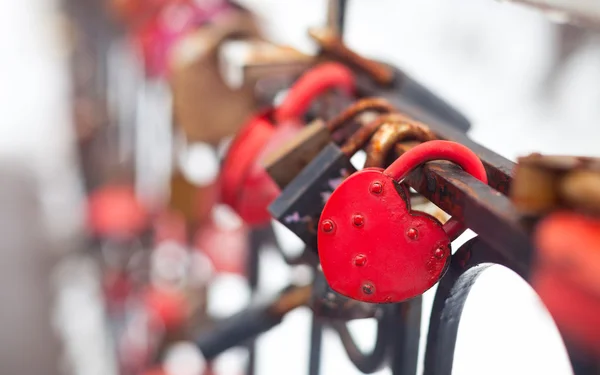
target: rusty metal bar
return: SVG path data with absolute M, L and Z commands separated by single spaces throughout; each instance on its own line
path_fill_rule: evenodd
M 430 162 L 411 173 L 405 181 L 412 187 L 439 207 L 453 216 L 459 217 L 467 227 L 478 233 L 486 243 L 493 247 L 509 261 L 517 273 L 526 278 L 529 272 L 533 248 L 529 232 L 529 225 L 521 217 L 507 196 L 469 175 L 456 165 L 446 162 Z M 498 185 L 498 181 L 490 179 L 490 185 Z

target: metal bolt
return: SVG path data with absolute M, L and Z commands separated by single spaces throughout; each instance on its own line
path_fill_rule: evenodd
M 356 214 L 352 216 L 353 225 L 357 227 L 362 227 L 364 224 L 364 216 L 360 214 Z
M 335 226 L 333 221 L 327 219 L 322 222 L 322 228 L 324 232 L 329 233 L 333 231 Z
M 370 283 L 364 283 L 362 289 L 364 294 L 371 295 L 374 291 L 374 286 Z
M 418 238 L 418 230 L 415 228 L 409 228 L 406 233 L 409 239 L 413 240 L 417 240 Z
M 376 181 L 371 184 L 370 189 L 371 193 L 376 194 L 381 194 L 383 190 L 383 186 L 381 182 L 377 181 Z
M 445 257 L 446 253 L 443 247 L 438 247 L 434 252 L 434 256 L 438 259 L 442 259 Z
M 354 265 L 358 267 L 361 267 L 365 265 L 367 261 L 367 259 L 366 255 L 362 254 L 359 254 L 355 256 L 354 261 Z

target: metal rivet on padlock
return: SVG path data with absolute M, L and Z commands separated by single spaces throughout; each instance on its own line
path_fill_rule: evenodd
M 326 91 L 335 88 L 342 90 L 349 94 L 353 93 L 354 85 L 352 73 L 342 65 L 335 63 L 326 63 L 318 66 L 304 74 L 293 86 L 284 101 L 278 109 L 268 111 L 252 119 L 240 132 L 231 145 L 223 165 L 221 182 L 223 202 L 229 205 L 249 224 L 255 226 L 264 225 L 270 222 L 271 217 L 267 209 L 269 204 L 279 195 L 279 189 L 266 172 L 261 163 L 264 155 L 284 141 L 294 136 L 301 128 L 300 118 L 308 108 L 310 102 Z M 276 125 L 272 124 L 269 118 L 276 118 L 283 122 Z
M 337 227 L 334 235 L 318 232 L 318 249 L 324 275 L 333 290 L 348 297 L 366 302 L 381 303 L 400 302 L 419 295 L 431 288 L 443 275 L 449 263 L 451 240 L 464 229 L 454 218 L 444 225 L 428 214 L 411 210 L 407 188 L 400 182 L 417 166 L 433 160 L 446 160 L 456 163 L 476 178 L 487 183 L 487 177 L 483 164 L 471 150 L 457 143 L 445 141 L 428 141 L 406 152 L 386 169 L 376 168 L 367 168 L 352 175 L 339 185 L 327 202 L 319 222 L 330 221 Z M 364 227 L 357 228 L 348 220 L 357 213 L 365 215 Z M 382 187 L 380 195 L 369 194 L 374 181 L 380 182 Z M 363 255 L 368 259 L 364 266 L 357 266 L 353 260 L 359 254 Z
M 389 123 L 399 123 L 398 138 L 410 137 L 425 141 L 432 139 L 434 135 L 425 127 L 411 120 L 400 114 L 386 114 L 378 117 L 360 128 L 341 148 L 332 142 L 319 153 L 297 176 L 291 183 L 284 188 L 281 194 L 268 208 L 275 218 L 302 239 L 310 249 L 316 250 L 317 244 L 317 226 L 318 218 L 327 200 L 336 187 L 348 176 L 356 171 L 350 161 L 350 157 L 363 146 L 380 127 Z M 362 228 L 368 218 L 361 212 L 355 212 L 353 218 L 348 218 L 348 222 L 356 228 Z M 374 180 L 368 190 L 374 195 L 380 195 L 383 191 L 383 183 Z M 331 221 L 320 224 L 325 233 L 331 234 L 336 226 L 335 222 Z M 326 228 L 333 228 L 329 231 L 322 227 L 326 223 Z
M 315 277 L 313 284 L 310 306 L 316 315 L 320 317 L 336 320 L 345 320 L 362 319 L 374 317 L 382 306 L 352 300 L 333 291 L 327 283 L 321 271 L 316 271 Z

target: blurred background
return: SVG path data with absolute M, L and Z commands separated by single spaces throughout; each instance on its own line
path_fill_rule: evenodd
M 102 91 L 90 95 L 105 97 L 119 123 L 119 144 L 101 154 L 100 159 L 116 159 L 135 167 L 137 192 L 150 200 L 162 191 L 174 158 L 183 158 L 182 167 L 198 185 L 208 185 L 216 178 L 219 160 L 215 149 L 199 144 L 182 155 L 173 155 L 174 136 L 169 133 L 172 97 L 163 79 L 144 76 L 121 27 L 115 23 L 113 32 L 74 42 L 68 13 L 79 15 L 92 30 L 93 21 L 110 23 L 98 11 L 100 1 L 77 1 L 68 6 L 57 0 L 0 1 L 0 198 L 0 298 L 0 367 L 2 374 L 118 374 L 113 339 L 108 331 L 98 264 L 82 250 L 86 218 L 85 203 L 87 189 L 74 121 L 73 46 L 103 45 L 85 58 L 93 60 L 88 71 L 76 72 L 81 77 L 109 82 Z M 547 13 L 510 2 L 487 0 L 349 0 L 343 40 L 356 51 L 368 57 L 396 65 L 464 112 L 472 121 L 471 138 L 510 159 L 532 152 L 600 156 L 598 120 L 600 113 L 600 35 L 594 29 L 566 24 L 564 14 Z M 454 374 L 569 374 L 571 370 L 559 336 L 550 317 L 526 283 L 506 269 L 499 268 L 485 274 L 468 301 L 459 332 Z M 244 0 L 239 3 L 256 14 L 260 28 L 272 42 L 288 45 L 308 55 L 317 50 L 306 29 L 326 24 L 326 0 Z M 257 339 L 256 374 L 303 374 L 308 372 L 310 313 L 306 307 L 289 312 L 283 323 Z M 208 287 L 208 311 L 215 317 L 226 317 L 244 308 L 252 297 L 244 276 L 224 273 L 212 278 Z M 309 269 L 286 266 L 274 249 L 265 248 L 260 260 L 259 295 L 272 295 L 294 280 L 308 278 Z M 321 368 L 323 374 L 359 374 L 349 362 L 336 334 L 325 330 Z M 243 349 L 232 349 L 216 359 L 213 369 L 216 374 L 244 374 L 247 355 Z M 351 331 L 366 348 L 374 344 L 376 324 L 370 319 L 351 322 Z M 301 252 L 302 243 L 274 221 L 276 236 L 282 248 L 290 254 Z M 218 220 L 235 229 L 240 220 L 225 207 L 218 207 Z M 180 361 L 188 369 L 196 367 L 198 358 L 182 349 Z M 425 330 L 434 289 L 425 294 L 422 323 Z

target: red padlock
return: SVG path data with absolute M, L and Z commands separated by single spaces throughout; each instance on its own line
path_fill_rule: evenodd
M 376 168 L 366 168 L 353 174 L 338 186 L 327 202 L 320 218 L 318 236 L 318 251 L 324 275 L 330 285 L 336 292 L 356 300 L 374 303 L 397 303 L 422 294 L 433 286 L 445 274 L 451 253 L 450 242 L 464 230 L 457 220 L 451 219 L 444 226 L 432 216 L 421 211 L 411 211 L 408 188 L 400 182 L 416 167 L 431 160 L 447 160 L 457 164 L 482 182 L 487 183 L 486 171 L 481 161 L 471 150 L 457 143 L 446 141 L 429 141 L 417 146 L 404 154 L 386 169 Z
M 138 27 L 134 38 L 139 46 L 147 74 L 153 76 L 168 74 L 167 69 L 167 63 L 171 49 L 180 38 L 225 10 L 230 8 L 229 4 L 222 2 L 214 3 L 208 7 L 199 7 L 197 2 L 188 0 L 182 1 L 171 1 L 162 5 L 156 13 Z
M 244 276 L 246 272 L 247 257 L 249 252 L 249 231 L 246 225 L 237 219 L 241 223 L 235 223 L 236 219 L 231 217 L 227 212 L 227 207 L 223 206 L 216 206 L 211 220 L 203 225 L 196 235 L 194 242 L 195 248 L 205 254 L 210 260 L 214 268 L 217 273 L 228 273 Z
M 109 185 L 101 188 L 91 193 L 88 200 L 87 212 L 88 226 L 93 234 L 105 238 L 113 238 L 128 239 L 138 235 L 147 227 L 149 215 L 146 208 L 137 198 L 133 187 L 128 185 Z
M 548 309 L 565 338 L 579 350 L 600 357 L 600 280 L 597 276 L 600 272 L 600 220 L 571 212 L 556 212 L 543 219 L 537 226 L 535 234 L 536 256 L 536 266 L 531 279 L 532 285 Z
M 221 177 L 222 201 L 232 207 L 247 224 L 254 226 L 260 226 L 269 223 L 271 218 L 267 208 L 279 193 L 279 189 L 262 166 L 262 157 L 272 149 L 296 134 L 301 128 L 301 117 L 307 110 L 311 102 L 329 89 L 337 88 L 349 95 L 353 95 L 355 87 L 354 76 L 349 69 L 339 63 L 324 63 L 305 73 L 292 87 L 281 105 L 276 110 L 270 109 L 250 119 L 234 139 L 224 160 Z

